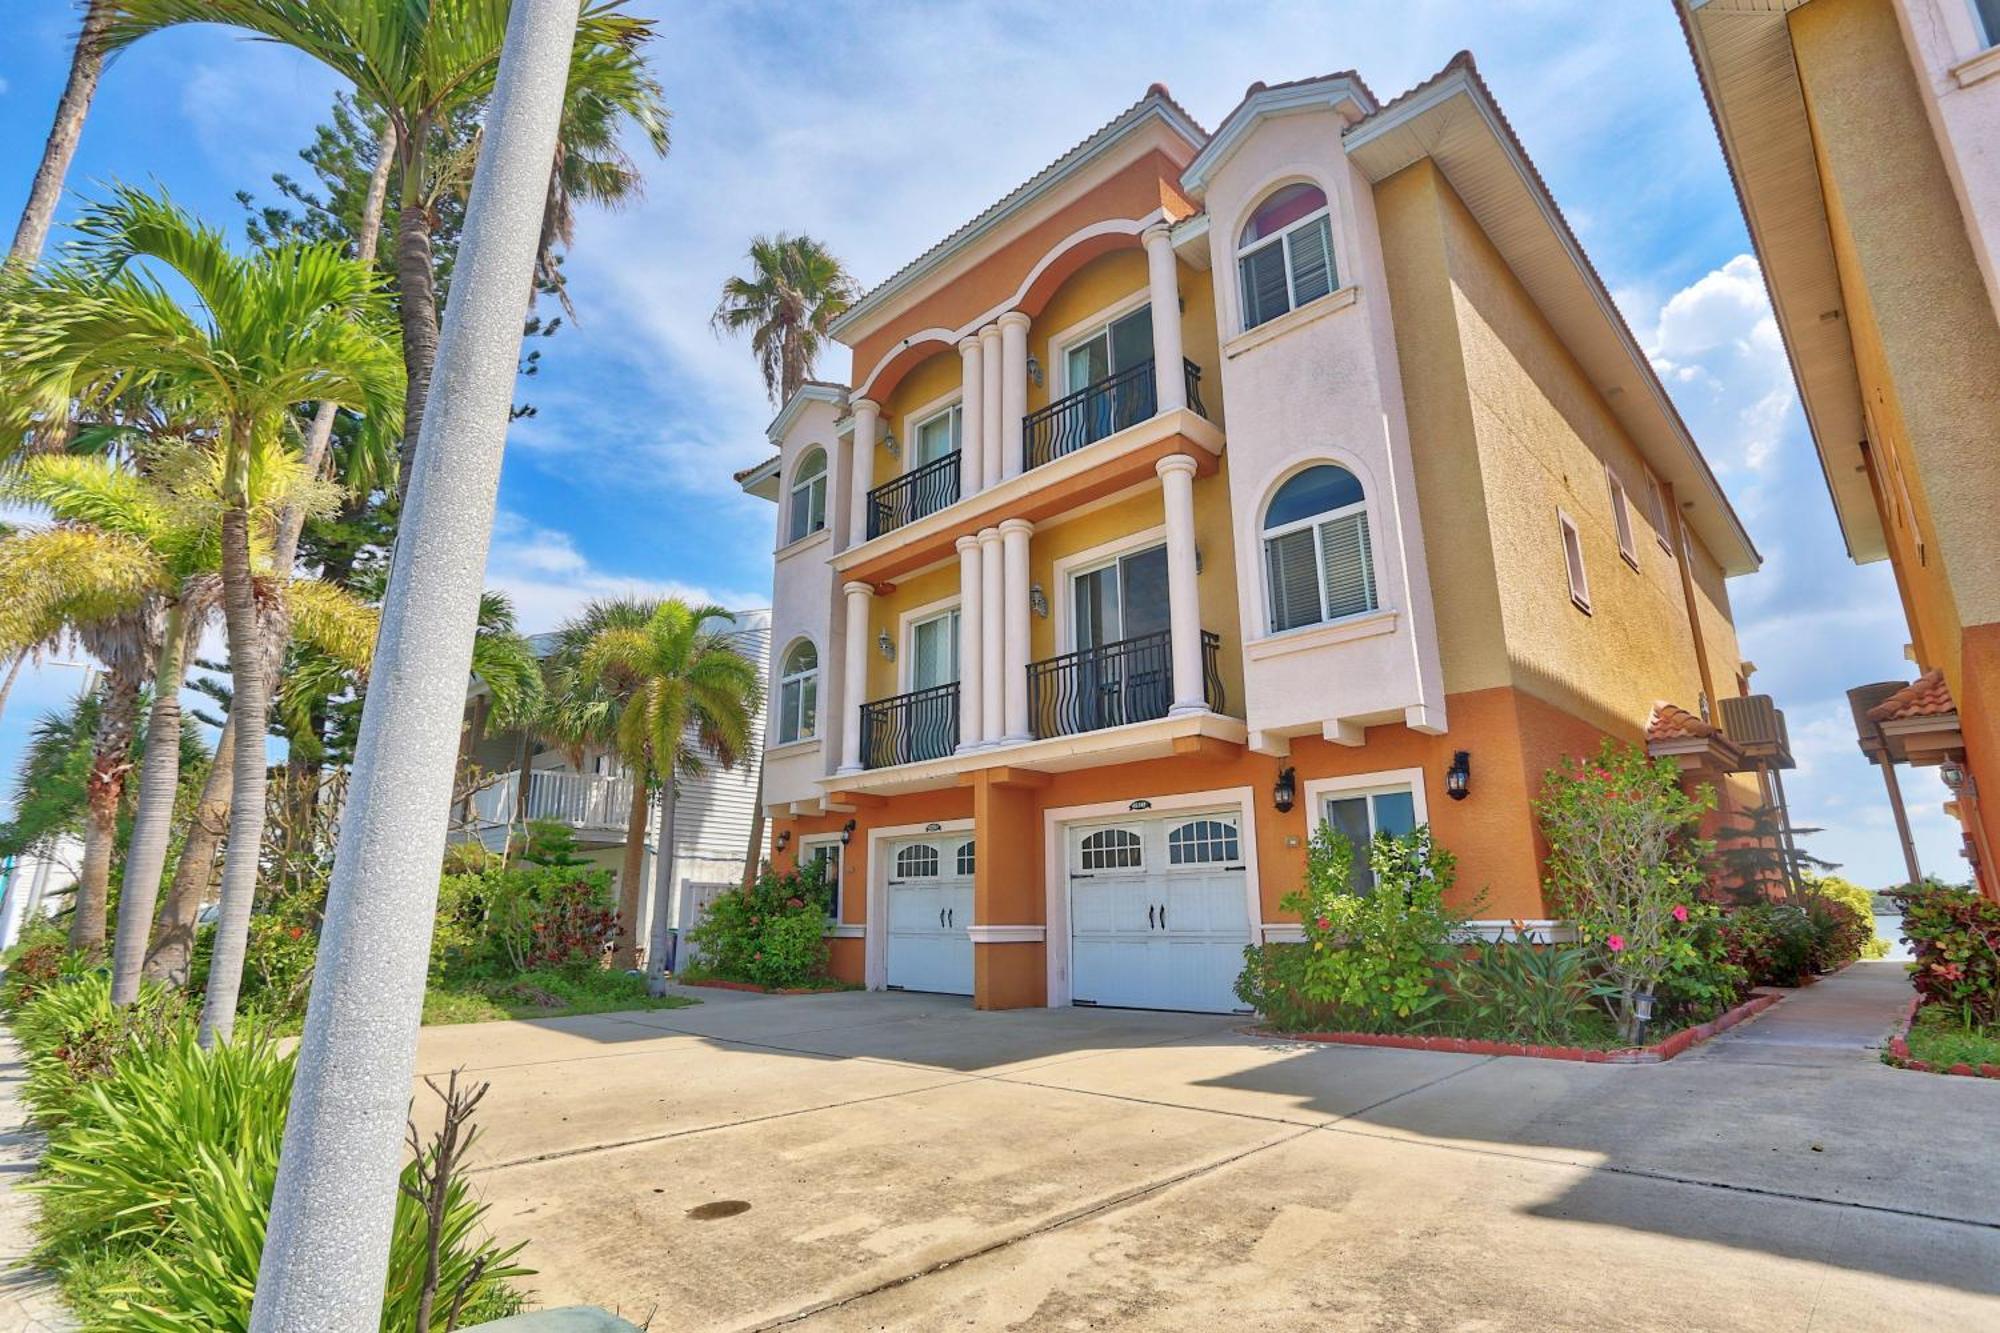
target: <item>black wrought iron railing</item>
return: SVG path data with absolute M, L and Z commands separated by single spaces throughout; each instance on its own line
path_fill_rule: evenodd
M 1034 735 L 1039 738 L 1092 731 L 1165 716 L 1174 701 L 1171 635 L 1165 630 L 1077 651 L 1028 665 L 1029 712 Z M 1220 713 L 1225 705 L 1219 663 L 1219 636 L 1205 630 L 1202 634 L 1204 698 L 1210 709 Z
M 870 491 L 868 497 L 867 537 L 873 539 L 944 508 L 958 500 L 961 491 L 960 452 L 953 451 Z
M 1039 467 L 1089 444 L 1154 416 L 1159 411 L 1154 359 L 1150 358 L 1070 394 L 1023 418 L 1023 470 Z M 1200 367 L 1184 360 L 1183 371 L 1188 407 L 1206 417 L 1199 395 Z
M 863 704 L 860 717 L 864 767 L 872 769 L 942 757 L 953 752 L 959 740 L 959 685 L 954 682 Z

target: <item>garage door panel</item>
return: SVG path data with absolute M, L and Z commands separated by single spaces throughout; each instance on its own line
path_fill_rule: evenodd
M 973 889 L 970 877 L 952 872 L 970 865 L 970 857 L 959 856 L 970 841 L 961 836 L 911 840 L 888 848 L 892 871 L 887 894 L 886 984 L 896 988 L 955 994 L 971 994 L 973 973 L 972 946 L 967 929 L 973 922 Z

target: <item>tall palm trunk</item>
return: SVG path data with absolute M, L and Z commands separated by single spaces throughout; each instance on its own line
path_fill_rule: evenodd
M 228 1039 L 233 1031 L 247 945 L 249 921 L 255 900 L 267 796 L 266 741 L 269 699 L 265 654 L 266 639 L 254 584 L 248 513 L 240 478 L 233 487 L 221 523 L 221 562 L 223 603 L 233 687 L 231 713 L 236 730 L 232 755 L 231 810 L 220 892 L 220 907 L 204 1005 L 198 1037 L 204 1049 Z M 237 439 L 247 439 L 247 428 L 236 431 Z
M 634 967 L 637 959 L 637 935 L 639 912 L 641 902 L 644 846 L 650 804 L 644 774 L 635 770 L 630 774 L 633 787 L 619 887 L 618 923 L 619 933 L 612 957 L 612 966 L 622 971 Z
M 178 782 L 182 721 L 180 697 L 187 634 L 184 605 L 178 599 L 166 607 L 161 646 L 154 673 L 154 696 L 148 721 L 147 742 L 139 783 L 138 804 L 127 855 L 113 955 L 112 1004 L 122 1006 L 137 998 L 149 932 L 168 845 Z
M 0 683 L 0 715 L 4 715 L 5 705 L 18 676 L 31 651 L 24 649 L 16 654 L 4 678 Z
M 69 938 L 71 950 L 96 956 L 104 949 L 111 862 L 115 851 L 118 812 L 129 772 L 140 687 L 140 674 L 129 665 L 110 669 L 103 683 L 103 703 L 94 740 L 91 769 L 87 780 L 84 850 Z
M 144 976 L 178 987 L 185 986 L 189 979 L 197 920 L 212 879 L 217 852 L 222 845 L 230 815 L 235 723 L 233 716 L 224 721 L 206 779 L 186 835 L 171 886 L 153 925 L 153 939 L 144 961 Z M 128 873 L 126 892 L 133 891 Z
M 397 497 L 399 505 L 407 495 L 437 350 L 439 325 L 433 258 L 431 219 L 422 199 L 420 173 L 407 167 L 397 226 L 397 288 L 406 375 L 405 411 L 398 463 Z M 420 124 L 411 131 L 413 161 L 420 162 L 428 127 Z
M 664 993 L 667 952 L 670 935 L 670 905 L 677 890 L 675 871 L 675 811 L 677 784 L 673 766 L 668 764 L 662 778 L 660 794 L 660 824 L 652 898 L 650 940 L 647 967 L 649 993 L 656 996 Z M 692 924 L 684 920 L 683 927 Z
M 102 38 L 111 20 L 109 0 L 92 0 L 74 51 L 68 77 L 9 253 L 9 264 L 32 265 L 38 260 L 47 238 L 61 193 L 103 66 Z
M 760 873 L 766 839 L 766 821 L 764 801 L 764 768 L 760 745 L 754 759 L 758 767 L 752 819 L 741 886 L 746 893 L 753 887 Z

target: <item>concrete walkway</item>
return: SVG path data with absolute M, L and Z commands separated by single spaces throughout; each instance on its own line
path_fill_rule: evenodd
M 1726 1041 L 1660 1066 L 1629 1067 L 1296 1044 L 1244 1036 L 1239 1020 L 1102 1010 L 978 1012 L 949 997 L 860 993 L 784 998 L 705 992 L 699 1008 L 426 1031 L 419 1068 L 438 1073 L 460 1064 L 492 1083 L 474 1177 L 501 1237 L 526 1241 L 540 1301 L 603 1304 L 655 1329 L 1140 1329 L 1455 1328 L 1774 1330 L 2000 1327 L 2000 1155 L 1991 1150 L 2000 1084 L 1895 1071 L 1868 1058 L 1901 984 L 1896 967 L 1869 965 L 1795 994 Z
M 0 1183 L 0 1271 L 0 1329 L 25 1333 L 64 1333 L 75 1328 L 60 1301 L 51 1278 L 22 1266 L 33 1244 L 32 1227 L 37 1205 L 34 1197 L 16 1187 L 34 1172 L 42 1138 L 27 1122 L 27 1110 L 18 1098 L 25 1074 L 19 1049 L 11 1034 L 0 1027 Z
M 1880 1051 L 1907 1014 L 1912 992 L 1905 963 L 1886 959 L 1855 962 L 1843 970 L 1787 995 L 1787 999 L 1754 1022 L 1736 1028 L 1684 1058 L 1735 1063 L 1760 1063 L 1832 1068 L 1879 1062 Z

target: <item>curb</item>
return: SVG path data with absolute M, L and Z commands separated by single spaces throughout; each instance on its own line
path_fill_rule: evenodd
M 1346 1032 L 1332 1033 L 1282 1033 L 1262 1026 L 1245 1029 L 1250 1035 L 1292 1041 L 1497 1056 L 1507 1056 L 1627 1065 L 1654 1064 L 1665 1062 L 1780 1003 L 1783 995 L 1764 993 L 1755 995 L 1712 1020 L 1681 1030 L 1658 1042 L 1642 1047 L 1607 1049 L 1572 1046 L 1546 1046 L 1463 1038 Z
M 1976 1067 L 1962 1062 L 1946 1067 L 1940 1067 L 1931 1062 L 1912 1058 L 1907 1040 L 1907 1035 L 1921 1006 L 1921 995 L 1912 997 L 1906 1012 L 1884 1051 L 1883 1062 L 1894 1067 L 1911 1071 L 1956 1076 L 2000 1079 L 2000 1065 L 1984 1063 Z

